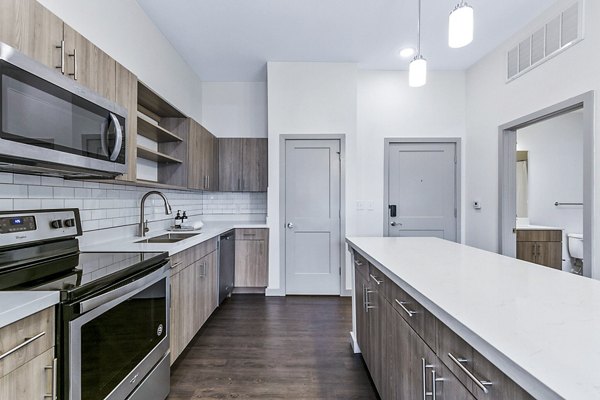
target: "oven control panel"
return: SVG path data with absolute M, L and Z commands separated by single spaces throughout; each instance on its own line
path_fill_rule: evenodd
M 36 229 L 35 217 L 31 216 L 17 216 L 15 217 L 0 217 L 0 233 L 6 233 L 28 231 L 32 231 Z
M 57 210 L 20 211 L 4 212 L 0 212 L 0 247 L 32 242 L 50 240 L 61 238 L 80 236 L 82 232 L 80 218 L 78 209 L 61 209 Z

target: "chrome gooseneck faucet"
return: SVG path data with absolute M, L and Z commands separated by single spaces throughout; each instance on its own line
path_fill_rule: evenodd
M 158 191 L 149 191 L 143 196 L 141 200 L 140 213 L 139 236 L 144 237 L 149 230 L 148 226 L 148 222 L 144 216 L 144 210 L 145 202 L 148 197 L 153 194 L 159 195 L 164 200 L 165 210 L 165 214 L 168 215 L 172 214 L 172 210 L 167 198 L 162 192 Z

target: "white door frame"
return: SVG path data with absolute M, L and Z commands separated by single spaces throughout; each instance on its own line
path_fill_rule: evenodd
M 457 211 L 456 220 L 456 239 L 457 243 L 462 243 L 461 233 L 462 219 L 462 210 L 461 179 L 462 173 L 461 158 L 461 146 L 462 142 L 461 138 L 455 137 L 427 137 L 423 138 L 384 138 L 384 162 L 383 166 L 384 172 L 384 186 L 383 209 L 383 236 L 388 236 L 389 232 L 388 227 L 388 218 L 389 212 L 388 208 L 389 182 L 389 176 L 388 165 L 390 157 L 389 153 L 391 144 L 414 143 L 451 143 L 455 144 L 456 159 L 455 174 L 455 203 Z
M 498 197 L 499 202 L 498 247 L 500 254 L 514 257 L 512 245 L 516 246 L 516 238 L 512 232 L 516 222 L 516 151 L 517 141 L 516 134 L 517 130 L 548 119 L 579 109 L 583 109 L 583 187 L 583 207 L 584 261 L 583 270 L 583 276 L 591 277 L 594 260 L 593 244 L 594 190 L 594 92 L 590 91 L 499 126 L 499 176 Z
M 346 134 L 284 134 L 280 136 L 280 173 L 279 192 L 280 228 L 279 226 L 280 248 L 280 289 L 283 295 L 287 295 L 286 284 L 287 267 L 286 262 L 286 251 L 285 247 L 286 223 L 285 206 L 286 202 L 285 183 L 286 151 L 286 140 L 338 140 L 340 143 L 340 197 L 340 244 L 339 248 L 340 254 L 340 296 L 352 296 L 352 291 L 347 289 L 345 284 L 346 278 L 346 267 L 345 238 L 346 224 L 345 217 L 346 213 L 345 202 L 345 144 Z

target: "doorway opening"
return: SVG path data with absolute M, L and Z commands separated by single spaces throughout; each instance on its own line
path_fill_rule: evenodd
M 593 93 L 587 93 L 521 118 L 500 127 L 499 188 L 500 216 L 499 223 L 500 252 L 505 255 L 564 271 L 591 277 L 592 251 L 593 145 Z

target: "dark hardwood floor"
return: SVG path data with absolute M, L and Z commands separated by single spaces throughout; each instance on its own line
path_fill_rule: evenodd
M 173 366 L 171 376 L 171 389 L 170 400 L 199 399 L 372 399 L 378 398 L 360 355 L 353 355 L 349 342 L 349 332 L 351 328 L 351 299 L 336 297 L 267 297 L 255 295 L 235 295 L 219 307 Z

